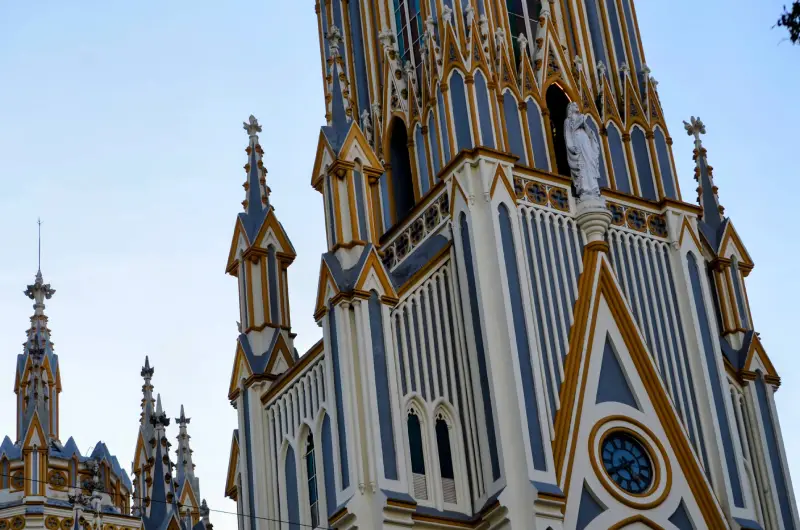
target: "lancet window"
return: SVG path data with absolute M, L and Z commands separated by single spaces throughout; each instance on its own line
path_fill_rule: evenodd
M 521 52 L 519 45 L 519 36 L 524 35 L 529 43 L 533 42 L 535 38 L 535 28 L 537 27 L 539 15 L 541 10 L 541 0 L 506 0 L 509 19 L 509 29 L 515 56 L 516 64 L 519 63 Z

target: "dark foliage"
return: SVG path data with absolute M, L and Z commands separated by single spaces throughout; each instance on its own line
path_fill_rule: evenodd
M 785 5 L 784 10 L 777 23 L 777 26 L 786 28 L 789 32 L 789 39 L 794 44 L 800 44 L 800 0 L 795 0 L 789 10 Z

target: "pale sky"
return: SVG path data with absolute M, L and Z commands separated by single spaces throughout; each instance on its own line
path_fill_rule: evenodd
M 73 435 L 83 453 L 102 439 L 129 471 L 137 432 L 142 382 L 138 372 L 147 353 L 155 367 L 154 386 L 171 418 L 185 405 L 202 493 L 212 510 L 236 511 L 223 494 L 231 436 L 237 418 L 226 397 L 235 349 L 237 310 L 237 283 L 224 273 L 235 217 L 242 208 L 246 137 L 241 125 L 252 112 L 265 127 L 261 137 L 274 206 L 299 255 L 289 272 L 292 317 L 298 350 L 302 354 L 322 335 L 312 319 L 320 257 L 325 248 L 321 198 L 309 185 L 318 132 L 325 119 L 317 26 L 312 0 L 161 1 L 0 0 L 0 353 L 0 435 L 14 436 L 14 364 L 32 313 L 31 302 L 22 293 L 36 273 L 36 218 L 43 217 L 43 277 L 58 291 L 46 308 L 62 371 L 61 439 Z M 798 179 L 800 47 L 791 48 L 781 31 L 771 29 L 784 0 L 677 0 L 636 4 L 648 63 L 656 78 L 672 138 L 684 200 L 695 201 L 691 144 L 680 123 L 691 115 L 700 115 L 709 129 L 705 141 L 721 200 L 757 265 L 746 283 L 757 329 L 784 382 L 776 396 L 794 480 L 800 487 L 800 421 L 792 405 L 800 401 L 800 368 L 795 343 L 800 285 L 794 274 L 800 255 L 791 237 L 796 228 L 792 198 Z M 212 512 L 212 521 L 218 530 L 236 529 L 236 517 Z

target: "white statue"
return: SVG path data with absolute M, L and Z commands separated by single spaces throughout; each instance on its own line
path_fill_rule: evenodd
M 587 122 L 588 115 L 580 113 L 577 103 L 573 102 L 568 105 L 567 116 L 564 125 L 564 134 L 567 150 L 568 160 L 571 171 L 573 182 L 579 202 L 590 198 L 600 198 L 599 180 L 600 176 L 600 143 L 597 133 L 591 128 Z

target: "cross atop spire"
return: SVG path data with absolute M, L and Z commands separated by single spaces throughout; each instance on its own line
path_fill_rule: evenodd
M 703 210 L 700 222 L 701 229 L 711 244 L 716 247 L 723 231 L 722 227 L 725 221 L 724 209 L 720 204 L 718 196 L 718 190 L 713 181 L 713 167 L 708 164 L 706 150 L 703 146 L 701 135 L 706 134 L 706 126 L 700 118 L 692 116 L 688 122 L 684 121 L 684 127 L 688 135 L 694 137 L 694 159 L 696 164 L 695 173 L 695 179 L 698 183 L 698 202 Z

